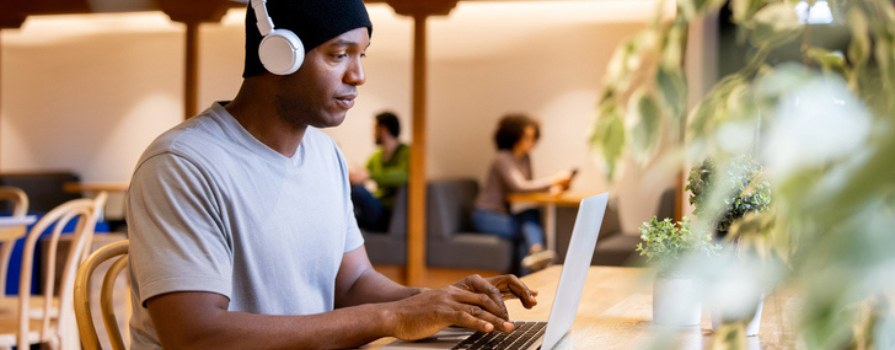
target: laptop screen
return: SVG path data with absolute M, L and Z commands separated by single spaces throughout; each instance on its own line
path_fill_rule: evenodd
M 580 205 L 555 296 L 548 321 L 547 327 L 542 349 L 553 349 L 570 329 L 575 317 L 579 304 L 603 219 L 608 202 L 608 192 L 583 199 Z

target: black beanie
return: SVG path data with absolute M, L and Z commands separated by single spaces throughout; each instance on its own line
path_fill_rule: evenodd
M 276 29 L 289 29 L 300 38 L 307 53 L 322 44 L 340 35 L 352 30 L 364 27 L 368 28 L 369 34 L 372 35 L 372 25 L 362 0 L 267 0 L 267 9 Z M 262 38 L 257 26 L 256 16 L 249 1 L 246 18 L 246 46 L 245 65 L 243 77 L 253 76 L 266 72 L 259 58 L 258 49 Z

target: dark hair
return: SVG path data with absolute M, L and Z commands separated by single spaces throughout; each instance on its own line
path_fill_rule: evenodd
M 534 119 L 522 114 L 510 114 L 503 117 L 499 122 L 497 129 L 494 134 L 494 138 L 495 144 L 498 150 L 511 150 L 522 138 L 526 128 L 530 126 L 534 128 L 536 141 L 540 137 L 539 125 Z
M 398 118 L 394 113 L 386 111 L 376 115 L 376 125 L 385 127 L 393 137 L 397 137 L 400 133 L 400 122 Z

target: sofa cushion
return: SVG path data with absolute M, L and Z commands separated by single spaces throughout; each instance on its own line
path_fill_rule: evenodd
M 472 232 L 459 232 L 453 234 L 449 241 L 439 241 L 429 242 L 427 252 L 427 266 L 437 267 L 469 269 L 496 271 L 503 273 L 510 272 L 512 268 L 514 251 L 512 243 L 496 236 Z
M 427 237 L 433 241 L 451 240 L 455 232 L 463 231 L 467 232 L 471 231 L 471 214 L 474 208 L 475 199 L 478 192 L 478 182 L 473 179 L 466 178 L 462 179 L 435 180 L 430 181 L 427 188 Z

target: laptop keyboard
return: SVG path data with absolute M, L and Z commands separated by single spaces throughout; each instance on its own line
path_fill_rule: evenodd
M 514 321 L 515 329 L 511 333 L 495 332 L 488 333 L 476 332 L 453 348 L 455 350 L 505 350 L 526 349 L 541 337 L 544 333 L 546 326 L 546 322 L 534 322 Z

